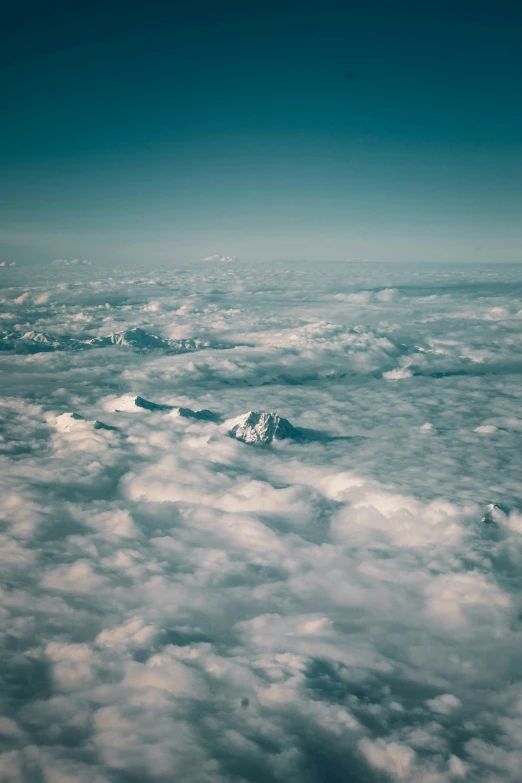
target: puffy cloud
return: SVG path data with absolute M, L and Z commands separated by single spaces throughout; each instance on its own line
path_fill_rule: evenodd
M 407 780 L 411 778 L 411 772 L 415 757 L 415 753 L 410 747 L 394 742 L 387 743 L 382 740 L 372 741 L 365 738 L 361 742 L 359 746 L 361 751 L 373 767 L 386 773 L 395 780 Z
M 460 700 L 455 696 L 451 694 L 443 694 L 435 698 L 426 700 L 426 703 L 430 710 L 436 713 L 446 715 L 451 714 L 454 710 L 459 708 L 462 704 Z
M 463 629 L 473 622 L 481 623 L 488 622 L 495 626 L 510 607 L 509 597 L 495 584 L 490 581 L 482 574 L 475 572 L 454 574 L 441 574 L 432 580 L 425 589 L 427 610 L 434 622 L 448 629 Z
M 42 579 L 42 585 L 47 588 L 67 593 L 81 593 L 90 594 L 103 584 L 103 577 L 96 573 L 91 565 L 88 561 L 79 559 L 70 565 L 66 564 L 62 565 L 50 570 Z
M 156 629 L 151 625 L 146 625 L 140 616 L 131 618 L 121 625 L 103 630 L 96 638 L 96 644 L 112 648 L 116 648 L 120 647 L 124 648 L 143 647 L 147 648 L 156 634 Z
M 217 264 L 198 268 L 108 272 L 96 280 L 86 265 L 60 263 L 30 277 L 14 269 L 16 287 L 4 289 L 0 313 L 9 330 L 1 337 L 0 544 L 2 649 L 0 741 L 0 781 L 58 783 L 158 783 L 179 779 L 189 783 L 353 781 L 435 783 L 472 779 L 482 783 L 519 783 L 522 739 L 522 693 L 519 686 L 521 532 L 520 322 L 516 270 L 481 271 L 322 266 L 254 268 Z M 277 411 L 301 436 L 248 445 L 230 437 L 228 421 L 247 411 Z

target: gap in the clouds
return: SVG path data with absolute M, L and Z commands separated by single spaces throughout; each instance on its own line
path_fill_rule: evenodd
M 22 655 L 20 649 L 9 649 L 8 643 L 2 654 L 3 664 L 3 679 L 4 697 L 15 703 L 24 704 L 32 701 L 49 699 L 53 692 L 50 667 L 46 661 Z

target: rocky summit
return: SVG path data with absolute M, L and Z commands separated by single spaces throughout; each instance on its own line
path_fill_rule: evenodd
M 293 439 L 299 439 L 299 431 L 286 419 L 273 412 L 264 412 L 260 413 L 251 411 L 234 420 L 229 430 L 229 435 L 246 443 L 253 443 L 258 442 L 269 444 L 274 440 Z

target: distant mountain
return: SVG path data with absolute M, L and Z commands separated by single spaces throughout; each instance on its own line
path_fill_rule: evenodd
M 166 404 L 161 404 L 155 403 L 145 399 L 140 396 L 136 396 L 134 399 L 134 403 L 136 407 L 141 408 L 152 411 L 164 411 L 166 412 L 174 410 L 173 406 Z
M 155 403 L 134 394 L 126 394 L 118 398 L 109 399 L 104 405 L 105 410 L 109 412 L 132 412 L 137 413 L 141 410 L 158 411 L 170 412 L 173 408 L 169 405 Z
M 75 338 L 63 335 L 53 335 L 34 331 L 5 333 L 0 336 L 0 351 L 12 351 L 16 353 L 33 353 L 70 350 L 77 350 L 115 346 L 141 351 L 160 349 L 173 354 L 192 352 L 209 348 L 225 348 L 232 347 L 224 344 L 212 344 L 207 340 L 196 338 L 166 340 L 139 327 L 135 327 L 106 335 L 87 338 Z
M 54 335 L 33 331 L 29 331 L 24 333 L 18 332 L 13 332 L 5 334 L 0 337 L 0 350 L 4 350 L 13 351 L 17 353 L 27 354 L 65 350 L 77 349 L 82 347 L 82 342 L 66 336 Z
M 84 341 L 86 345 L 101 347 L 115 345 L 141 349 L 161 348 L 165 349 L 169 347 L 170 343 L 155 335 L 147 332 L 139 327 L 134 328 L 109 334 L 110 335 L 92 338 Z
M 228 422 L 229 427 L 228 434 L 232 437 L 247 443 L 254 443 L 258 442 L 269 444 L 274 440 L 293 439 L 297 440 L 301 438 L 300 432 L 287 420 L 272 412 L 258 412 L 250 411 L 237 418 Z
M 168 341 L 168 351 L 171 353 L 186 353 L 194 351 L 203 350 L 208 348 L 225 349 L 231 347 L 231 346 L 223 344 L 215 344 L 211 343 L 207 340 L 197 338 L 195 339 L 190 338 L 186 339 L 172 339 Z
M 52 422 L 52 424 L 57 431 L 64 433 L 79 429 L 85 430 L 90 428 L 103 430 L 116 431 L 116 427 L 104 423 L 98 420 L 87 420 L 79 414 L 74 412 L 66 412 L 56 417 Z
M 221 421 L 221 416 L 207 409 L 203 409 L 198 411 L 194 411 L 188 408 L 181 407 L 177 409 L 179 417 L 189 418 L 193 418 L 198 420 L 207 421 L 217 422 Z
M 117 332 L 104 336 L 95 337 L 84 341 L 85 344 L 93 347 L 107 347 L 113 345 L 128 347 L 139 350 L 162 349 L 171 353 L 185 353 L 200 350 L 211 347 L 210 341 L 196 338 L 178 339 L 166 340 L 154 334 L 152 334 L 138 327 Z M 217 345 L 212 347 L 226 347 L 228 346 Z
M 212 421 L 217 422 L 221 420 L 220 415 L 206 409 L 195 411 L 189 408 L 173 406 L 168 404 L 156 403 L 146 399 L 138 395 L 128 394 L 109 402 L 106 406 L 105 410 L 116 412 L 139 412 L 139 410 L 147 410 L 153 412 L 159 412 L 170 413 L 175 416 L 205 421 Z
M 495 503 L 491 503 L 487 505 L 486 511 L 482 519 L 482 523 L 492 525 L 496 525 L 501 524 L 506 518 L 508 514 L 508 510 L 504 507 Z

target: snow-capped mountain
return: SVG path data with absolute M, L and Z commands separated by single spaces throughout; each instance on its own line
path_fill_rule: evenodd
M 90 429 L 101 430 L 116 431 L 116 427 L 104 423 L 98 420 L 88 420 L 79 414 L 74 412 L 67 412 L 53 418 L 50 422 L 57 432 L 64 433 L 68 433 L 77 430 L 92 430 Z
M 94 337 L 84 341 L 84 344 L 94 347 L 107 347 L 113 345 L 132 348 L 139 350 L 162 349 L 172 353 L 182 353 L 200 350 L 211 347 L 210 341 L 196 338 L 178 339 L 164 339 L 154 334 L 150 333 L 139 327 L 129 329 L 103 336 Z
M 83 338 L 75 338 L 64 335 L 53 335 L 35 331 L 6 333 L 0 336 L 0 350 L 6 350 L 18 353 L 33 353 L 68 350 L 82 350 L 92 348 L 104 348 L 115 346 L 142 351 L 161 349 L 172 354 L 192 352 L 205 349 L 210 347 L 217 348 L 226 348 L 230 346 L 219 344 L 212 344 L 207 340 L 197 338 L 177 339 L 166 340 L 139 327 L 133 328 L 95 337 Z
M 11 332 L 3 335 L 0 339 L 0 350 L 4 350 L 13 351 L 17 353 L 28 354 L 64 350 L 77 349 L 82 347 L 82 341 L 62 335 L 52 335 L 32 330 L 24 333 L 18 332 Z
M 153 412 L 159 412 L 168 413 L 172 416 L 207 421 L 212 421 L 216 422 L 221 420 L 220 415 L 205 409 L 197 411 L 184 407 L 173 406 L 168 404 L 156 403 L 134 394 L 126 394 L 118 398 L 111 398 L 105 402 L 104 409 L 109 412 L 131 412 L 136 413 L 145 410 Z
M 269 444 L 274 440 L 293 439 L 300 439 L 300 432 L 286 419 L 273 412 L 258 412 L 250 411 L 237 418 L 227 422 L 229 435 L 246 443 L 253 443 L 258 442 Z
M 165 404 L 155 403 L 135 394 L 129 393 L 116 398 L 109 398 L 104 405 L 104 409 L 109 412 L 130 412 L 137 413 L 144 410 L 169 412 L 173 410 L 173 406 Z
M 496 525 L 501 524 L 505 521 L 507 514 L 505 509 L 501 506 L 495 503 L 489 503 L 487 506 L 486 511 L 482 519 L 483 523 L 491 525 Z
M 101 336 L 89 339 L 85 341 L 86 345 L 101 347 L 115 345 L 141 349 L 161 348 L 166 349 L 171 344 L 158 336 L 147 332 L 139 327 L 134 328 L 114 333 L 105 336 Z

